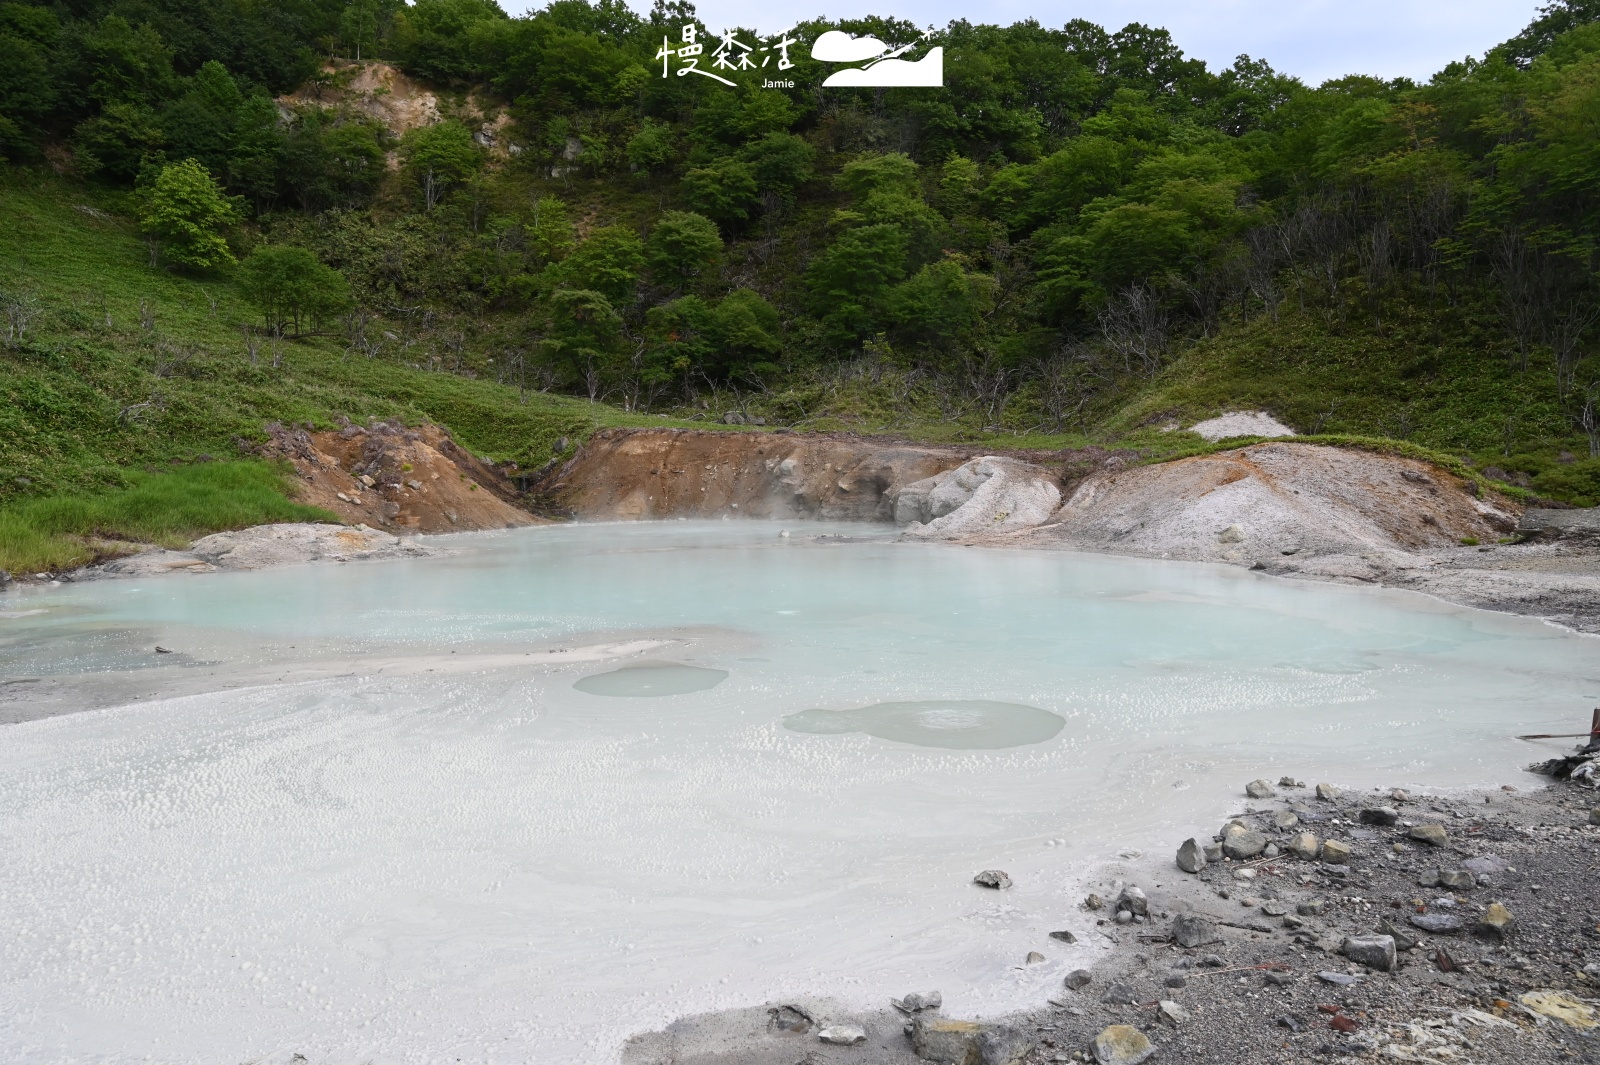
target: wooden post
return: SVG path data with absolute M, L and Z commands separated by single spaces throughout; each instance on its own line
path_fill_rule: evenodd
M 1600 743 L 1600 707 L 1596 707 L 1593 712 L 1591 731 L 1590 735 L 1592 743 Z

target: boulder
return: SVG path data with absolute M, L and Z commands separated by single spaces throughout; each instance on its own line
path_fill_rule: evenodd
M 998 1025 L 985 1025 L 976 1038 L 980 1065 L 1020 1065 L 1036 1046 L 1035 1040 L 1017 1029 Z
M 1158 1017 L 1162 1022 L 1175 1026 L 1185 1023 L 1191 1018 L 1188 1010 L 1176 1001 L 1170 1000 L 1160 1000 L 1158 1004 Z
M 1273 817 L 1273 827 L 1281 831 L 1287 831 L 1296 827 L 1300 824 L 1300 817 L 1292 810 L 1283 810 L 1276 813 Z
M 1332 865 L 1343 865 L 1348 863 L 1353 853 L 1350 845 L 1340 841 L 1328 840 L 1323 843 L 1321 851 L 1321 858 L 1324 863 Z
M 1463 869 L 1453 869 L 1440 872 L 1438 881 L 1439 885 L 1452 890 L 1474 890 L 1477 886 L 1477 879 L 1470 871 Z
M 1274 797 L 1276 792 L 1272 784 L 1264 779 L 1257 779 L 1246 785 L 1245 792 L 1248 797 L 1258 799 Z
M 1264 834 L 1247 828 L 1234 828 L 1223 838 L 1222 847 L 1224 855 L 1237 861 L 1256 857 L 1264 850 L 1268 842 Z
M 912 992 L 897 1000 L 891 998 L 891 1005 L 900 1010 L 907 1013 L 914 1013 L 924 1010 L 938 1010 L 942 1005 L 942 993 L 936 990 L 928 992 Z
M 1174 919 L 1171 931 L 1172 942 L 1181 947 L 1193 948 L 1220 941 L 1220 937 L 1211 922 L 1200 916 L 1181 914 Z
M 1116 910 L 1125 911 L 1138 916 L 1147 916 L 1149 911 L 1147 895 L 1139 888 L 1131 885 L 1124 888 L 1117 899 Z
M 1364 934 L 1346 937 L 1341 946 L 1341 953 L 1351 960 L 1372 969 L 1385 972 L 1393 971 L 1396 964 L 1396 941 L 1392 936 L 1377 934 Z
M 1077 938 L 1074 933 L 1068 930 L 1057 930 L 1049 933 L 1049 937 L 1069 944 L 1077 942 Z
M 1202 849 L 1207 862 L 1211 863 L 1219 862 L 1224 858 L 1221 842 L 1210 842 L 1204 844 Z
M 1035 951 L 1030 951 L 1025 958 L 1025 965 L 1034 965 L 1043 963 L 1047 960 L 1042 953 Z
M 912 1022 L 911 1040 L 913 1052 L 920 1058 L 945 1065 L 977 1065 L 981 1060 L 981 1051 L 978 1045 L 978 1038 L 984 1027 L 978 1023 L 918 1015 Z
M 1308 831 L 1302 831 L 1291 837 L 1285 845 L 1285 849 L 1295 856 L 1304 860 L 1315 860 L 1321 848 L 1321 842 L 1315 834 Z
M 1106 1005 L 1134 1005 L 1138 1003 L 1139 997 L 1132 985 L 1124 982 L 1117 982 L 1109 986 L 1099 1000 Z
M 974 877 L 973 882 L 978 885 L 993 889 L 1004 889 L 1012 886 L 1012 881 L 1005 872 L 998 870 L 984 870 Z
M 1395 825 L 1399 819 L 1399 812 L 1391 807 L 1378 807 L 1374 808 L 1363 808 L 1358 815 L 1358 819 L 1361 824 L 1387 827 Z
M 1424 824 L 1412 827 L 1408 834 L 1411 839 L 1437 847 L 1447 846 L 1449 842 L 1447 833 L 1442 825 L 1434 824 Z
M 1204 850 L 1195 838 L 1189 838 L 1180 847 L 1177 852 L 1176 861 L 1179 868 L 1186 873 L 1197 874 L 1203 870 L 1208 863 Z
M 1068 988 L 1074 990 L 1080 990 L 1092 983 L 1092 977 L 1089 971 L 1085 969 L 1077 969 L 1069 973 L 1064 979 L 1064 985 Z
M 1094 1060 L 1100 1065 L 1137 1065 L 1151 1058 L 1156 1053 L 1156 1048 L 1144 1033 L 1131 1025 L 1112 1025 L 1101 1031 L 1093 1040 L 1092 1049 Z
M 1418 944 L 1419 940 L 1414 936 L 1407 933 L 1404 929 L 1385 918 L 1379 922 L 1378 927 L 1379 932 L 1394 939 L 1396 950 L 1400 952 L 1408 951 Z
M 1331 784 L 1323 783 L 1318 783 L 1315 788 L 1316 797 L 1320 800 L 1325 801 L 1333 801 L 1338 799 L 1341 793 L 1339 789 Z

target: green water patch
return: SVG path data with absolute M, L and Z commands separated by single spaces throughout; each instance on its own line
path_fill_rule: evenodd
M 1067 723 L 1063 717 L 1038 707 L 987 700 L 923 700 L 879 703 L 856 709 L 837 710 L 811 709 L 784 718 L 784 726 L 791 731 L 816 734 L 864 733 L 878 738 L 933 748 L 968 750 L 994 750 L 1040 743 L 1055 737 Z
M 612 697 L 644 698 L 687 694 L 714 688 L 729 676 L 728 671 L 670 663 L 652 662 L 638 664 L 580 678 L 572 687 L 588 694 Z

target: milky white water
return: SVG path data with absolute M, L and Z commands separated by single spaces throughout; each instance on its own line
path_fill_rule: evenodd
M 1402 594 L 1274 580 L 1238 570 L 1070 554 L 891 543 L 859 527 L 839 531 L 868 540 L 816 542 L 820 528 L 720 522 L 546 528 L 454 539 L 454 557 L 83 585 L 11 595 L 0 604 L 0 671 L 8 677 L 151 668 L 180 695 L 4 727 L 0 741 L 0 1060 L 234 1063 L 302 1052 L 312 1063 L 613 1061 L 623 1038 L 684 1013 L 813 992 L 880 1007 L 891 994 L 938 988 L 955 1016 L 1037 1004 L 1095 947 L 1046 939 L 1049 930 L 1093 927 L 1075 906 L 1085 873 L 1135 847 L 1162 858 L 1186 835 L 1213 833 L 1249 779 L 1287 774 L 1354 785 L 1529 782 L 1518 767 L 1541 753 L 1511 735 L 1581 726 L 1600 691 L 1600 643 L 1533 622 L 1460 609 Z M 969 883 L 981 868 L 1006 869 L 1017 886 L 1001 894 Z M 1034 948 L 1049 962 L 1019 968 Z

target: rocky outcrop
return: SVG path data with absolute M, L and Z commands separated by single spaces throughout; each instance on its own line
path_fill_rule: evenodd
M 82 570 L 77 579 L 151 576 L 177 572 L 200 573 L 224 570 L 250 570 L 279 565 L 324 561 L 341 562 L 425 556 L 436 552 L 416 542 L 361 525 L 352 528 L 328 524 L 306 523 L 283 523 L 214 534 L 196 541 L 186 550 L 149 550 Z
M 285 459 L 293 465 L 300 479 L 294 494 L 296 501 L 328 510 L 349 524 L 367 523 L 397 533 L 438 533 L 515 527 L 543 521 L 517 506 L 515 488 L 495 467 L 461 447 L 442 428 L 428 423 L 416 428 L 379 420 L 370 426 L 350 425 L 341 430 L 317 432 L 275 425 L 268 426 L 269 441 L 258 450 L 265 456 Z
M 1061 493 L 1050 471 L 1038 465 L 1007 458 L 985 456 L 968 461 L 957 468 L 911 484 L 894 494 L 894 520 L 907 526 L 908 535 L 931 538 L 957 538 L 988 533 L 1002 533 L 1029 529 L 1047 521 L 1060 505 Z

